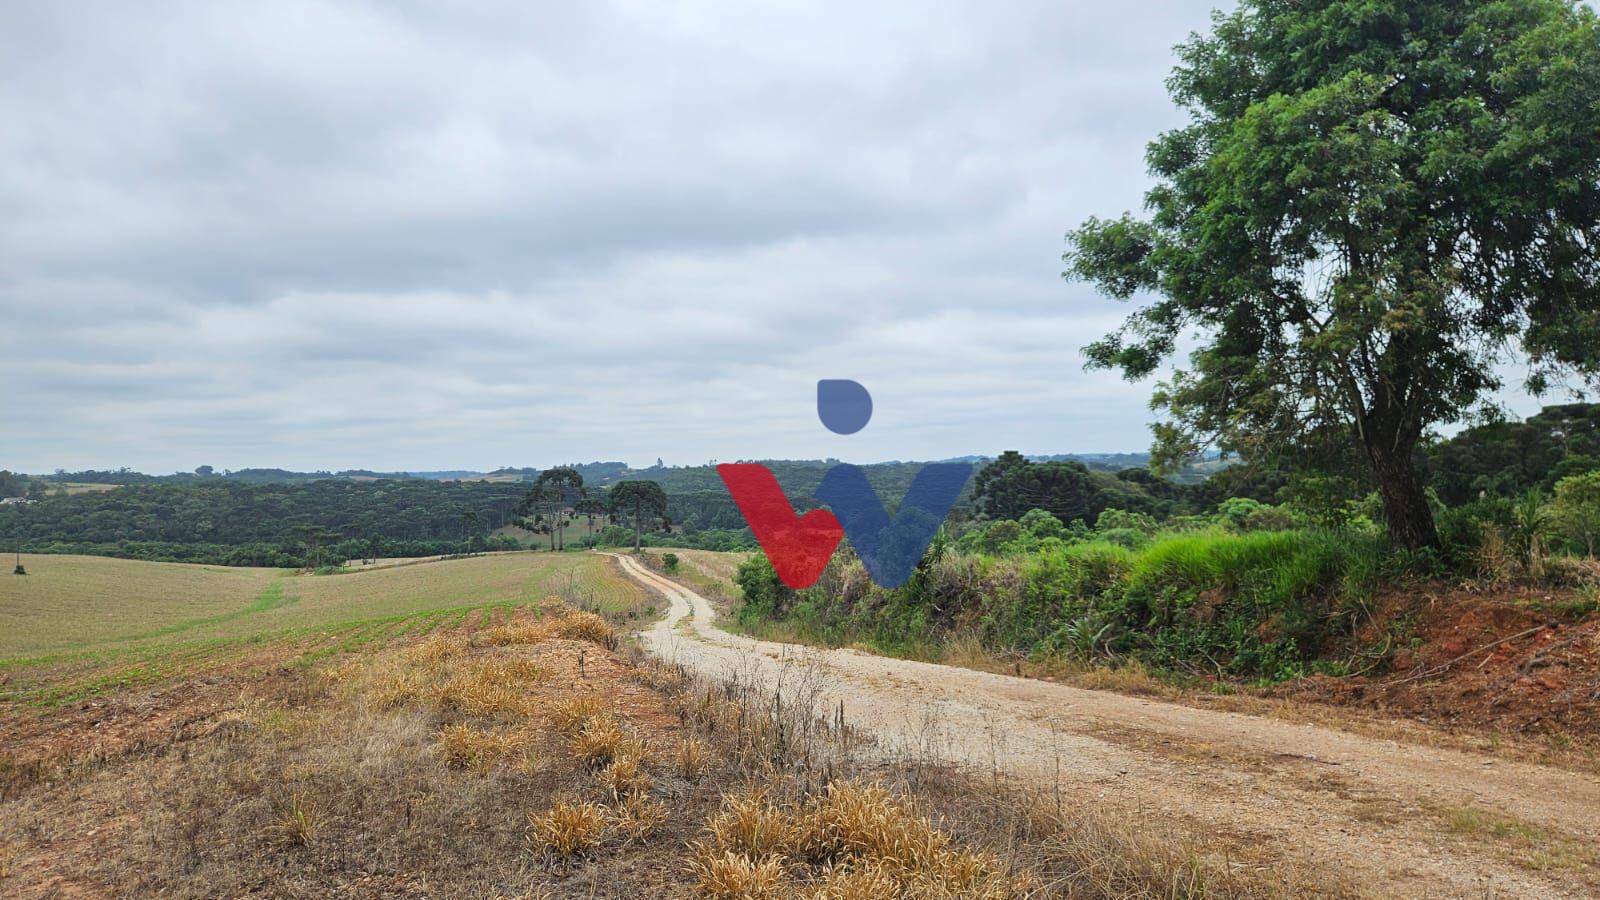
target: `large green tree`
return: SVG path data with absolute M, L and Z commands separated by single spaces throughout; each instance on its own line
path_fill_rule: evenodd
M 631 513 L 634 523 L 636 552 L 642 549 L 642 526 L 645 521 L 666 521 L 667 511 L 667 496 L 658 482 L 645 480 L 619 482 L 607 490 L 607 502 L 614 515 Z
M 1600 371 L 1600 34 L 1593 11 L 1567 0 L 1245 0 L 1235 13 L 1215 16 L 1212 32 L 1181 45 L 1168 89 L 1191 121 L 1151 142 L 1146 156 L 1155 184 L 1145 196 L 1148 218 L 1092 219 L 1068 235 L 1067 276 L 1089 280 L 1110 296 L 1142 302 L 1119 330 L 1085 349 L 1091 363 L 1139 379 L 1155 373 L 1183 342 L 1195 342 L 1188 364 L 1160 384 L 1152 401 L 1165 420 L 1155 428 L 1159 456 L 1171 462 L 1210 443 L 1248 456 L 1310 459 L 1308 452 L 1338 443 L 1357 448 L 1382 497 L 1389 535 L 1402 546 L 1432 546 L 1438 539 L 1412 454 L 1430 427 L 1481 413 L 1506 362 L 1527 362 L 1529 389 L 1539 394 L 1561 378 L 1592 385 Z
M 1117 479 L 1108 475 L 1095 476 L 1080 462 L 1074 460 L 1034 463 L 1016 451 L 1005 451 L 1000 457 L 979 470 L 973 482 L 973 498 L 980 514 L 993 519 L 1018 519 L 1033 509 L 1041 509 L 1065 523 L 1080 519 L 1091 525 L 1104 509 L 1129 496 L 1137 496 L 1132 489 L 1118 497 L 1108 496 L 1102 485 L 1106 483 L 1117 484 Z
M 564 550 L 564 529 L 566 510 L 578 501 L 583 495 L 583 478 L 573 467 L 561 466 L 546 469 L 541 472 L 525 499 L 525 505 L 530 508 L 544 507 L 549 515 L 551 550 Z

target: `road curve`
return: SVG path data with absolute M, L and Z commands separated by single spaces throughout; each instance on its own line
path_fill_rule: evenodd
M 1563 769 L 1375 738 L 1332 729 L 841 649 L 829 650 L 752 639 L 717 629 L 711 604 L 696 592 L 645 568 L 627 555 L 614 554 L 624 572 L 668 598 L 668 615 L 640 635 L 649 651 L 712 677 L 757 678 L 814 689 L 828 710 L 842 706 L 847 723 L 870 732 L 888 752 L 923 754 L 989 771 L 993 767 L 1143 821 L 1156 821 L 1196 836 L 1256 850 L 1258 857 L 1339 876 L 1384 896 L 1600 896 L 1600 778 Z M 1503 840 L 1504 830 L 1462 827 L 1463 820 L 1511 823 L 1519 840 Z

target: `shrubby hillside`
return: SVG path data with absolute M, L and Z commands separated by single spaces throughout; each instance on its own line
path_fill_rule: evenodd
M 1198 485 L 1175 484 L 1135 469 L 1108 476 L 1073 463 L 1034 462 L 1006 453 L 976 476 L 971 515 L 951 519 L 908 584 L 898 590 L 875 587 L 848 548 L 840 550 L 817 585 L 796 592 L 781 585 L 762 556 L 751 557 L 738 575 L 745 602 L 737 615 L 744 628 L 843 644 L 862 642 L 889 652 L 938 658 L 954 647 L 1080 663 L 1136 663 L 1184 675 L 1271 680 L 1382 669 L 1415 623 L 1380 601 L 1384 592 L 1416 597 L 1462 585 L 1520 585 L 1545 599 L 1541 614 L 1580 619 L 1600 609 L 1600 430 L 1600 406 L 1551 407 L 1525 422 L 1482 426 L 1429 446 L 1423 461 L 1442 545 L 1417 552 L 1394 547 L 1384 531 L 1379 496 L 1358 479 L 1233 467 Z

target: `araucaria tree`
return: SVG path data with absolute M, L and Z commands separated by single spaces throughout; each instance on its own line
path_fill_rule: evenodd
M 607 490 L 607 501 L 613 515 L 621 514 L 633 516 L 636 552 L 642 549 L 642 524 L 646 521 L 667 520 L 667 496 L 658 483 L 653 481 L 621 481 Z
M 1245 0 L 1235 14 L 1215 16 L 1213 31 L 1183 44 L 1168 88 L 1191 122 L 1150 142 L 1146 159 L 1156 183 L 1144 197 L 1149 218 L 1091 219 L 1068 235 L 1067 276 L 1089 280 L 1114 298 L 1141 302 L 1119 330 L 1085 349 L 1091 366 L 1118 369 L 1131 379 L 1152 375 L 1183 341 L 1195 342 L 1188 364 L 1159 385 L 1152 402 L 1165 420 L 1155 428 L 1158 459 L 1172 461 L 1210 444 L 1244 455 L 1304 456 L 1333 437 L 1358 450 L 1380 494 L 1390 538 L 1408 548 L 1436 545 L 1438 537 L 1412 454 L 1430 428 L 1486 411 L 1504 363 L 1527 363 L 1527 388 L 1539 394 L 1554 385 L 1593 386 L 1600 374 L 1600 33 L 1594 12 L 1568 0 Z
M 583 480 L 580 474 L 571 467 L 561 466 L 543 470 L 537 478 L 525 501 L 531 508 L 543 504 L 549 513 L 551 550 L 564 549 L 564 523 L 566 509 L 578 500 L 583 495 Z

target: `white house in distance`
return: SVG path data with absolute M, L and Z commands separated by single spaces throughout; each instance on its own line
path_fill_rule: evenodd
M 23 497 L 8 497 L 6 498 L 0 498 L 0 505 L 19 505 L 36 502 Z

